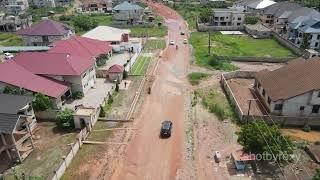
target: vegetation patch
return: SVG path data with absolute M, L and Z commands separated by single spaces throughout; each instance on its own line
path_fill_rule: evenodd
M 201 80 L 208 77 L 208 74 L 199 72 L 193 72 L 189 74 L 188 73 L 188 78 L 191 84 L 194 85 L 198 85 L 200 81 Z
M 152 58 L 148 56 L 144 56 L 142 55 L 144 54 L 140 55 L 137 59 L 135 63 L 132 67 L 130 71 L 130 74 L 133 75 L 142 75 L 146 74 L 147 69 L 149 64 L 150 63 Z
M 163 37 L 167 35 L 167 27 L 163 26 L 158 27 L 156 26 L 152 27 L 131 27 L 130 29 L 131 31 L 130 36 L 135 37 Z
M 145 50 L 151 50 L 164 49 L 166 46 L 166 41 L 163 39 L 148 39 L 145 44 L 144 47 Z
M 23 43 L 21 37 L 14 33 L 0 33 L 0 46 L 19 46 L 23 45 Z
M 32 18 L 33 22 L 37 22 L 41 21 L 42 16 L 43 17 L 47 17 L 49 16 L 51 11 L 55 13 L 56 14 L 60 14 L 64 13 L 67 9 L 66 7 L 59 7 L 47 8 L 43 7 L 39 8 L 34 7 L 30 7 L 27 11 L 27 12 L 28 15 L 32 15 Z
M 215 113 L 220 120 L 228 119 L 235 120 L 237 119 L 236 114 L 234 111 L 234 110 L 230 104 L 229 103 L 225 95 L 221 91 L 217 91 L 212 89 L 210 90 L 206 90 L 200 91 L 198 92 L 199 96 L 202 100 L 202 103 L 211 113 Z

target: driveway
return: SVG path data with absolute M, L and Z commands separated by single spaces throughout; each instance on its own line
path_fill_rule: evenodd
M 99 107 L 102 103 L 104 98 L 107 98 L 109 90 L 110 91 L 111 91 L 113 86 L 115 86 L 114 84 L 107 81 L 106 79 L 102 78 L 97 78 L 94 87 L 89 90 L 82 99 L 74 100 L 68 100 L 63 107 L 63 108 L 67 108 L 74 109 L 75 106 L 79 105 L 83 105 L 87 107 Z
M 117 64 L 122 65 L 126 63 L 130 58 L 130 54 L 127 52 L 123 52 L 125 53 L 114 53 L 108 61 L 107 59 L 106 65 L 101 67 L 99 67 L 99 69 L 106 70 L 108 70 L 112 65 Z

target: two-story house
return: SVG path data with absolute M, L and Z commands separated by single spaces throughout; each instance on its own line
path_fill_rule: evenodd
M 281 33 L 284 31 L 285 31 L 287 23 L 288 23 L 288 19 L 292 14 L 295 11 L 301 8 L 302 8 L 300 4 L 291 2 L 278 2 L 280 3 L 276 3 L 264 9 L 262 13 L 260 15 L 260 19 L 262 23 L 262 24 L 268 27 L 272 27 L 276 32 Z
M 91 87 L 93 87 L 96 81 L 95 61 L 92 57 L 86 56 L 81 56 L 71 55 L 64 53 L 33 52 L 23 52 L 16 55 L 13 59 L 17 64 L 28 70 L 34 74 L 68 84 L 70 86 L 73 93 L 77 92 L 81 92 L 85 95 Z
M 80 6 L 81 12 L 90 13 L 111 13 L 112 11 L 112 0 L 83 0 L 81 5 Z
M 239 30 L 243 28 L 243 26 L 245 18 L 245 13 L 242 11 L 235 9 L 213 9 L 213 14 L 210 23 L 211 26 L 215 26 L 225 28 L 225 30 L 234 30 L 238 29 Z
M 32 136 L 32 132 L 37 124 L 34 114 L 31 102 L 32 102 L 33 96 L 20 96 L 16 95 L 0 94 L 0 142 L 0 156 L 9 160 L 9 162 L 21 162 L 33 151 L 34 147 Z M 5 156 L 1 156 L 4 152 Z
M 303 116 L 307 117 L 320 116 L 320 78 L 319 74 L 320 64 L 319 56 L 308 60 L 300 59 L 289 61 L 288 65 L 273 71 L 263 70 L 257 73 L 255 77 L 255 83 L 254 88 L 259 98 L 268 109 L 271 114 L 284 116 L 303 117 Z
M 26 28 L 30 27 L 32 24 L 32 16 L 30 16 L 24 13 L 23 13 L 16 15 L 4 14 L 0 14 L 0 32 L 13 32 Z
M 271 5 L 277 3 L 271 0 L 239 0 L 235 2 L 234 1 L 232 8 L 239 9 L 237 10 L 248 12 L 246 13 L 253 14 L 260 14 L 263 10 L 264 9 Z
M 70 38 L 71 37 L 75 34 L 74 29 L 69 26 L 65 24 L 51 20 L 47 19 L 48 20 L 44 20 L 38 24 L 34 25 L 29 28 L 23 29 L 18 32 L 18 34 L 22 37 L 23 41 L 24 44 L 28 46 L 47 46 L 57 40 L 61 40 Z
M 128 1 L 125 1 L 120 4 L 116 5 L 113 9 L 113 19 L 114 23 L 125 24 L 135 24 L 141 21 L 142 21 L 144 13 L 144 8 L 138 5 L 133 3 L 129 3 Z

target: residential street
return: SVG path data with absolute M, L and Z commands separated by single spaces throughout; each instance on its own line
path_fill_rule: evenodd
M 177 51 L 174 45 L 170 45 L 164 52 L 157 69 L 155 81 L 152 88 L 152 93 L 146 98 L 142 107 L 140 115 L 136 118 L 134 127 L 138 129 L 134 134 L 126 149 L 125 155 L 116 168 L 114 173 L 111 179 L 128 179 L 132 180 L 149 179 L 176 179 L 177 170 L 181 167 L 182 158 L 182 154 L 184 146 L 184 120 L 185 116 L 184 95 L 186 91 L 186 87 L 187 83 L 185 79 L 187 69 L 190 55 L 188 46 L 182 43 L 185 37 L 180 35 L 179 25 L 182 31 L 187 31 L 186 27 L 182 18 L 175 15 L 174 11 L 159 4 L 150 4 L 153 9 L 159 12 L 162 16 L 166 18 L 166 22 L 169 30 L 168 40 L 174 40 L 179 47 Z M 168 139 L 160 139 L 159 136 L 161 122 L 165 120 L 171 120 L 173 123 L 172 137 Z

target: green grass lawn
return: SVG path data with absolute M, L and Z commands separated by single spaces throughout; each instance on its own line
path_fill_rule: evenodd
M 189 74 L 188 73 L 188 78 L 191 84 L 194 85 L 198 85 L 200 83 L 200 79 L 201 80 L 208 77 L 208 74 L 199 72 L 193 72 Z
M 102 15 L 92 15 L 88 17 L 91 18 L 97 21 L 98 23 L 98 25 L 102 25 L 107 26 L 111 24 L 112 22 L 112 16 L 110 15 L 106 15 L 100 14 Z
M 276 41 L 272 39 L 254 39 L 250 37 L 246 36 L 223 35 L 219 33 L 211 34 L 211 51 L 212 55 L 210 57 L 208 54 L 208 33 L 198 32 L 192 32 L 191 35 L 190 42 L 195 50 L 196 64 L 204 66 L 211 67 L 215 69 L 228 70 L 235 70 L 236 68 L 231 66 L 231 64 L 226 61 L 217 60 L 216 56 L 223 56 L 227 58 L 224 60 L 229 60 L 228 57 L 275 57 L 280 58 L 293 57 L 297 57 L 291 51 L 282 46 Z
M 145 44 L 144 47 L 145 50 L 149 50 L 164 49 L 166 46 L 166 41 L 163 39 L 148 39 Z
M 22 40 L 17 34 L 13 33 L 0 33 L 0 46 L 19 46 L 23 45 Z
M 133 75 L 144 75 L 146 73 L 147 69 L 148 66 L 151 61 L 151 57 L 145 56 L 140 55 L 131 69 L 130 74 Z
M 232 107 L 229 103 L 226 97 L 222 91 L 217 91 L 212 89 L 210 90 L 204 90 L 197 92 L 196 91 L 196 95 L 200 97 L 202 99 L 202 103 L 211 113 L 215 113 L 220 120 L 228 119 L 235 120 L 237 119 L 236 113 L 234 111 Z
M 135 37 L 141 37 L 145 36 L 154 37 L 163 37 L 167 35 L 167 27 L 163 26 L 159 27 L 154 26 L 156 27 L 131 27 L 130 29 L 131 31 L 130 36 Z

